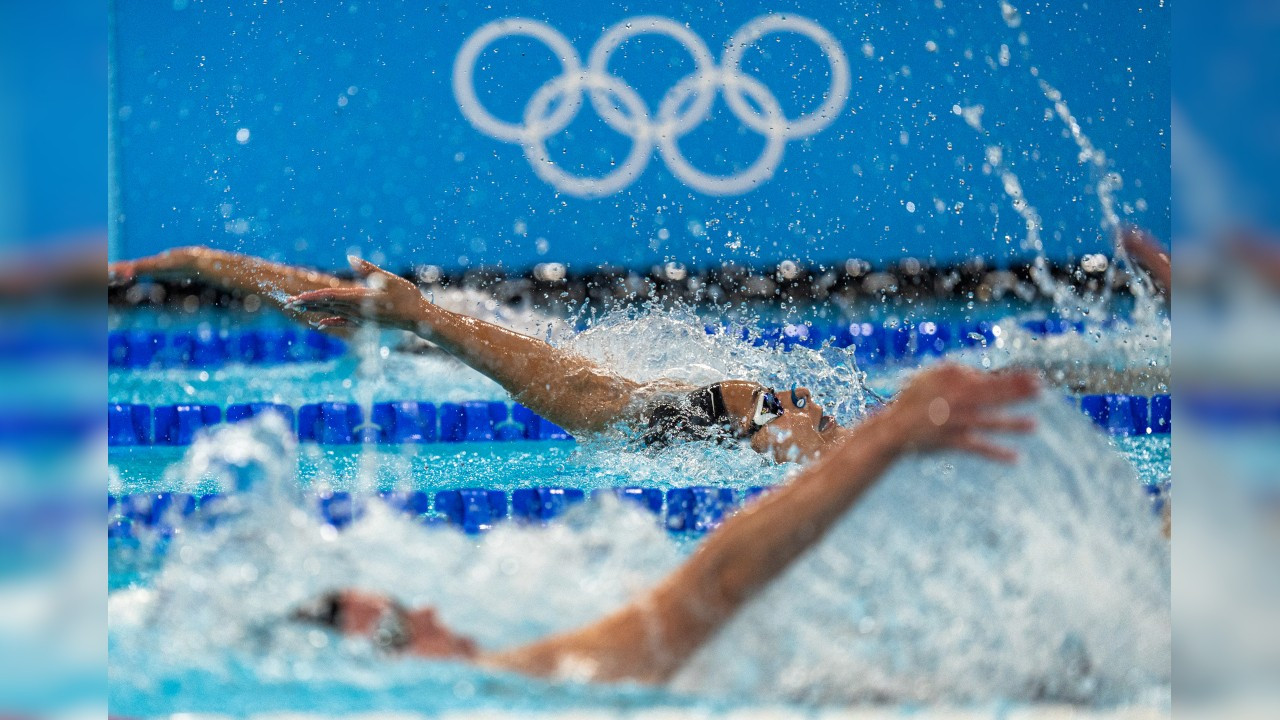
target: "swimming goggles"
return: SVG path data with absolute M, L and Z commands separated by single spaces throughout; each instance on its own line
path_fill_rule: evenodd
M 781 416 L 785 411 L 775 391 L 771 388 L 763 388 L 757 392 L 751 428 L 748 434 L 753 434 L 769 423 Z M 791 402 L 796 409 L 803 409 L 807 404 L 808 398 L 799 396 L 794 387 L 791 391 Z
M 377 623 L 371 637 L 373 644 L 380 650 L 390 653 L 400 652 L 406 649 L 410 643 L 408 616 L 406 609 L 398 603 L 393 602 L 386 609 Z M 335 591 L 324 595 L 314 601 L 296 609 L 291 615 L 292 619 L 317 624 L 341 633 L 343 625 L 343 615 L 345 611 L 340 594 Z
M 783 414 L 783 407 L 774 390 L 767 388 L 763 388 L 757 392 L 753 416 L 751 417 L 752 425 L 751 432 L 754 433 Z

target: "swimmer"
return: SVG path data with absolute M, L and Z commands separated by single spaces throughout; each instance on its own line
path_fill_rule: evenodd
M 1222 249 L 1219 259 L 1228 261 L 1227 276 L 1233 278 L 1237 273 L 1250 275 L 1260 282 L 1261 286 L 1273 293 L 1280 293 L 1280 252 L 1277 248 L 1277 239 L 1247 230 L 1236 230 L 1223 235 L 1220 240 Z M 1130 258 L 1148 272 L 1168 303 L 1172 290 L 1172 274 L 1171 253 L 1153 235 L 1143 229 L 1132 226 L 1126 226 L 1120 230 L 1120 241 Z M 1190 277 L 1194 285 L 1196 281 L 1203 283 L 1203 278 Z
M 678 569 L 624 607 L 591 624 L 512 649 L 490 652 L 444 626 L 431 608 L 408 609 L 383 596 L 355 590 L 332 593 L 295 612 L 294 620 L 318 622 L 345 634 L 366 637 L 386 652 L 475 663 L 484 667 L 543 677 L 596 682 L 632 681 L 657 684 L 666 681 L 743 606 L 762 591 L 820 538 L 900 458 L 911 453 L 960 450 L 1012 462 L 1016 454 L 987 437 L 991 432 L 1030 432 L 1034 421 L 1010 412 L 1010 405 L 1032 398 L 1039 390 L 1036 376 L 1027 371 L 990 373 L 948 364 L 921 371 L 893 401 L 844 435 L 790 482 L 768 493 L 725 521 Z
M 168 279 L 195 279 L 240 293 L 254 293 L 293 318 L 330 332 L 345 333 L 362 322 L 416 334 L 498 383 L 519 402 L 578 437 L 620 428 L 650 448 L 687 440 L 746 442 L 756 451 L 779 462 L 811 460 L 846 440 L 852 431 L 836 423 L 811 396 L 809 389 L 798 387 L 780 392 L 748 379 L 727 379 L 700 388 L 669 379 L 642 383 L 621 376 L 580 355 L 484 321 L 447 310 L 430 302 L 415 284 L 354 256 L 348 259 L 359 282 L 344 281 L 335 276 L 208 248 L 180 248 L 156 256 L 109 265 L 109 280 L 117 284 L 143 275 Z M 963 449 L 992 456 L 994 449 L 973 437 Z
M 1124 226 L 1120 232 L 1121 244 L 1131 259 L 1148 272 L 1157 286 L 1164 294 L 1167 302 L 1172 288 L 1172 274 L 1170 254 L 1149 232 L 1134 226 Z

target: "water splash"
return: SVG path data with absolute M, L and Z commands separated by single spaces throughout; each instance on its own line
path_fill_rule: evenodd
M 618 308 L 602 314 L 590 328 L 566 340 L 564 346 L 591 359 L 621 375 L 646 384 L 667 379 L 698 386 L 728 379 L 747 379 L 780 389 L 808 387 L 827 412 L 846 424 L 860 418 L 868 400 L 862 372 L 858 368 L 851 349 L 840 349 L 827 345 L 816 350 L 797 346 L 785 352 L 780 345 L 754 344 L 760 336 L 756 322 L 725 324 L 708 333 L 706 321 L 690 307 L 679 305 L 666 309 L 652 302 L 639 309 Z
M 1028 197 L 1020 180 L 1006 157 L 1007 151 L 982 124 L 983 105 L 955 106 L 951 110 L 986 141 L 984 171 L 999 178 L 1001 189 L 1025 225 L 1020 247 L 1031 256 L 1030 277 L 1040 293 L 1052 300 L 1054 315 L 1086 324 L 1086 333 L 1071 333 L 1042 343 L 1032 338 L 1019 338 L 1004 345 L 1015 350 L 982 360 L 986 368 L 1018 363 L 1043 368 L 1060 384 L 1079 391 L 1111 391 L 1168 392 L 1171 339 L 1168 317 L 1162 312 L 1149 276 L 1131 261 L 1121 242 L 1123 222 L 1118 211 L 1117 196 L 1123 186 L 1123 178 L 1111 165 L 1103 151 L 1096 147 L 1072 112 L 1061 92 L 1042 77 L 1039 68 L 1031 66 L 1028 70 L 1078 150 L 1077 162 L 1089 170 L 1100 216 L 1100 231 L 1111 241 L 1113 262 L 1108 263 L 1099 294 L 1091 297 L 1080 294 L 1072 285 L 1058 280 L 1050 272 L 1042 233 L 1045 222 Z M 1135 300 L 1126 320 L 1122 321 L 1111 289 L 1122 274 Z M 1020 28 L 1023 17 L 1012 4 L 1001 1 L 1001 15 L 1010 29 Z
M 957 456 L 916 458 L 901 462 L 829 536 L 719 635 L 677 678 L 673 690 L 703 695 L 804 702 L 1042 700 L 1097 702 L 1132 700 L 1168 682 L 1168 553 L 1130 467 L 1074 411 L 1055 400 L 1036 406 L 1043 430 L 1020 444 L 1024 462 L 1004 469 Z M 384 591 L 409 604 L 433 604 L 446 622 L 491 648 L 516 644 L 588 621 L 618 606 L 674 568 L 686 551 L 645 513 L 616 502 L 590 503 L 564 522 L 544 529 L 507 525 L 477 539 L 407 521 L 371 503 L 366 514 L 341 534 L 321 523 L 298 501 L 286 434 L 266 420 L 216 430 L 193 445 L 186 464 L 234 468 L 231 477 L 251 476 L 240 516 L 209 533 L 180 533 L 155 581 L 145 589 L 114 593 L 109 601 L 112 686 L 118 698 L 202 696 L 210 682 L 248 683 L 249 696 L 268 697 L 282 686 L 308 688 L 315 704 L 332 693 L 388 693 L 416 698 L 415 684 L 442 689 L 443 704 L 460 681 L 483 695 L 503 679 L 447 663 L 393 661 L 376 655 L 365 642 L 342 640 L 283 619 L 296 604 L 326 589 L 351 586 Z M 668 477 L 684 474 L 684 468 L 667 465 Z
M 996 697 L 1077 702 L 1116 701 L 1169 681 L 1169 597 L 1168 548 L 1159 536 L 1128 465 L 1108 450 L 1070 409 L 1048 401 L 1038 408 L 1043 431 L 1021 444 L 1023 463 L 1007 470 L 967 458 L 917 459 L 900 463 L 822 543 L 745 612 L 679 676 L 677 688 L 730 687 L 731 691 L 814 702 L 887 701 L 974 701 Z

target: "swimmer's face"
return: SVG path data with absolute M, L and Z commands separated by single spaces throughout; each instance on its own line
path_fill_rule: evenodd
M 813 457 L 837 437 L 841 429 L 830 416 L 824 416 L 822 407 L 811 399 L 810 390 L 801 387 L 794 390 L 775 393 L 782 407 L 782 413 L 749 436 L 751 447 L 762 454 L 771 455 L 777 462 L 800 461 Z M 751 432 L 753 425 L 752 421 L 760 394 L 771 390 L 758 383 L 743 381 L 726 381 L 721 384 L 726 409 L 735 420 L 735 430 L 744 436 Z
M 434 610 L 429 608 L 406 611 L 403 618 L 408 641 L 407 651 L 419 656 L 441 658 L 454 657 L 467 658 L 475 656 L 477 648 L 471 639 L 453 632 L 440 622 Z M 345 590 L 340 593 L 342 610 L 338 622 L 340 631 L 349 635 L 371 636 L 376 633 L 386 614 L 395 610 L 394 604 L 383 596 L 352 590 Z

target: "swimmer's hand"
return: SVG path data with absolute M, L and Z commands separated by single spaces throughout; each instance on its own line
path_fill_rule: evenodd
M 1167 295 L 1171 290 L 1171 262 L 1169 252 L 1149 233 L 1135 226 L 1123 226 L 1120 231 L 1120 242 L 1132 260 L 1148 272 L 1157 284 Z
M 131 260 L 108 263 L 108 286 L 120 286 L 134 281 L 139 277 L 144 276 L 159 279 L 183 280 L 196 276 L 196 260 L 200 252 L 207 249 L 198 247 L 182 247 L 163 252 L 152 256 Z
M 1035 429 L 1033 418 L 1006 413 L 1007 406 L 1036 397 L 1040 387 L 1038 375 L 1026 370 L 987 372 L 952 364 L 944 364 L 920 371 L 882 412 L 890 415 L 905 451 L 926 452 L 951 449 L 969 452 L 1000 462 L 1014 462 L 1018 458 L 1015 452 L 990 440 L 988 433 L 1026 433 Z
M 412 331 L 417 329 L 426 300 L 420 290 L 410 281 L 386 271 L 358 257 L 347 256 L 352 269 L 366 284 L 362 287 L 326 288 L 304 292 L 290 298 L 285 306 L 286 310 L 305 313 L 309 316 L 320 317 L 312 324 L 322 328 L 346 327 L 368 322 L 381 326 Z

